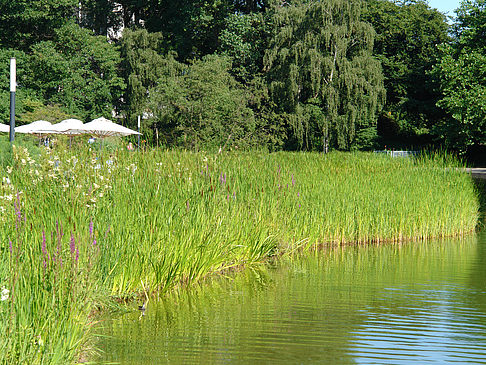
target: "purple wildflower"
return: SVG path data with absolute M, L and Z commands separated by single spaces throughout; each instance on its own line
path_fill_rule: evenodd
M 77 247 L 76 249 L 76 254 L 75 258 L 76 264 L 78 262 L 79 256 L 79 251 Z
M 97 243 L 96 239 L 94 239 L 93 242 L 93 247 L 96 247 Z
M 91 238 L 93 237 L 93 221 L 91 218 L 89 228 L 90 239 Z
M 45 232 L 43 229 L 42 236 L 42 252 L 45 257 L 47 255 L 46 244 L 46 237 Z
M 76 247 L 75 243 L 75 239 L 73 233 L 71 232 L 70 249 L 72 255 L 74 254 Z
M 12 244 L 12 242 L 10 239 L 9 241 L 9 250 L 11 254 L 13 250 Z
M 16 229 L 19 229 L 19 223 L 21 222 L 22 218 L 21 210 L 20 207 L 21 207 L 20 200 L 20 196 L 17 192 L 17 198 L 15 202 L 14 203 L 14 207 L 17 218 L 16 223 Z
M 292 186 L 296 185 L 295 184 L 294 175 L 292 174 L 291 176 Z
M 17 193 L 16 201 L 14 202 L 14 206 L 17 217 L 18 215 L 18 219 L 20 222 L 21 217 L 21 213 L 20 208 L 21 204 L 20 203 L 20 195 L 21 194 Z

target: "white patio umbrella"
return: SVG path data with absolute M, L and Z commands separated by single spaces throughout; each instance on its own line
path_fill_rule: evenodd
M 114 136 L 124 136 L 136 134 L 142 134 L 138 132 L 122 126 L 111 121 L 103 117 L 101 117 L 83 125 L 82 127 L 70 130 L 70 132 L 86 133 L 94 135 L 101 138 L 105 137 Z
M 81 131 L 82 126 L 84 125 L 82 121 L 77 119 L 66 119 L 56 124 L 52 125 L 52 128 L 58 132 L 60 134 L 74 135 L 79 134 L 85 133 L 87 132 Z
M 10 130 L 10 126 L 5 124 L 1 124 L 0 122 L 0 132 L 7 132 L 7 134 Z
M 17 133 L 36 134 L 34 135 L 50 134 L 57 133 L 50 122 L 43 120 L 38 120 L 26 125 L 23 125 L 15 128 L 15 132 Z

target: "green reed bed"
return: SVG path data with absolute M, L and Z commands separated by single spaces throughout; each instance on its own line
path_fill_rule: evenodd
M 327 155 L 307 153 L 256 153 L 214 154 L 167 151 L 138 152 L 95 150 L 72 148 L 43 149 L 35 157 L 22 148 L 15 148 L 12 166 L 4 166 L 1 172 L 0 209 L 2 213 L 0 283 L 4 289 L 0 306 L 0 363 L 67 363 L 78 358 L 80 350 L 90 347 L 92 310 L 109 305 L 115 299 L 131 299 L 154 292 L 162 293 L 182 285 L 188 285 L 210 274 L 261 261 L 270 256 L 327 243 L 374 242 L 456 235 L 474 230 L 478 220 L 478 200 L 470 177 L 456 169 L 456 163 L 445 158 L 430 157 L 417 160 L 397 159 L 365 153 L 332 153 Z

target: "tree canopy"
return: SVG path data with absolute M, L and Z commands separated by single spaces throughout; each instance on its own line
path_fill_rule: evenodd
M 156 125 L 163 136 L 165 144 L 170 146 L 179 145 L 197 150 L 204 148 L 238 148 L 251 146 L 254 142 L 252 136 L 255 126 L 252 110 L 248 106 L 249 95 L 229 73 L 230 67 L 229 59 L 219 56 L 211 55 L 187 65 L 178 62 L 169 55 L 167 59 L 164 75 L 157 81 L 157 85 L 149 91 L 151 111 L 155 115 Z
M 361 1 L 333 0 L 324 2 L 320 1 L 293 1 L 284 5 L 280 3 L 273 4 L 271 22 L 273 27 L 271 40 L 265 55 L 264 62 L 272 94 L 281 111 L 288 114 L 290 123 L 300 146 L 309 149 L 325 149 L 329 143 L 334 147 L 346 149 L 353 145 L 357 132 L 361 129 L 373 125 L 376 113 L 380 107 L 384 97 L 383 80 L 380 63 L 372 57 L 374 31 L 371 26 L 360 19 Z
M 441 97 L 437 104 L 446 110 L 452 118 L 446 118 L 437 126 L 436 130 L 448 146 L 465 153 L 470 148 L 481 146 L 486 146 L 486 43 L 485 39 L 486 33 L 486 0 L 480 0 L 472 1 L 468 0 L 463 2 L 461 6 L 457 11 L 457 22 L 454 28 L 456 38 L 454 44 L 441 47 L 442 55 L 440 63 L 435 67 L 435 75 L 440 79 Z
M 418 137 L 425 135 L 430 136 L 431 130 L 439 119 L 443 117 L 443 112 L 436 106 L 439 96 L 437 80 L 431 77 L 429 73 L 440 60 L 440 54 L 437 50 L 437 46 L 450 40 L 448 33 L 448 26 L 445 16 L 436 10 L 429 7 L 425 1 L 404 1 L 368 0 L 366 10 L 362 18 L 372 24 L 377 34 L 373 53 L 382 64 L 386 91 L 386 101 L 380 121 L 379 130 L 386 135 L 386 129 L 395 126 L 395 137 L 403 139 L 410 139 L 416 143 L 420 141 Z
M 148 142 L 195 148 L 227 146 L 250 146 L 256 143 L 269 149 L 302 149 L 309 150 L 382 148 L 385 144 L 394 147 L 446 146 L 463 152 L 484 144 L 484 110 L 485 0 L 463 0 L 451 26 L 445 16 L 421 0 L 198 0 L 194 1 L 128 0 L 11 0 L 0 3 L 0 118 L 9 119 L 8 58 L 14 55 L 18 60 L 17 121 L 23 123 L 39 118 L 54 120 L 63 116 L 74 116 L 87 120 L 96 116 L 114 116 L 133 129 L 138 115 L 143 115 L 142 129 Z

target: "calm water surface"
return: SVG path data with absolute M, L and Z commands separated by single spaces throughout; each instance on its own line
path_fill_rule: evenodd
M 100 347 L 103 352 L 97 363 L 145 364 L 375 364 L 486 363 L 486 234 L 465 239 L 383 246 L 351 247 L 326 250 L 308 257 L 280 262 L 274 267 L 248 270 L 235 276 L 155 302 L 150 302 L 144 317 L 138 311 L 102 321 Z

